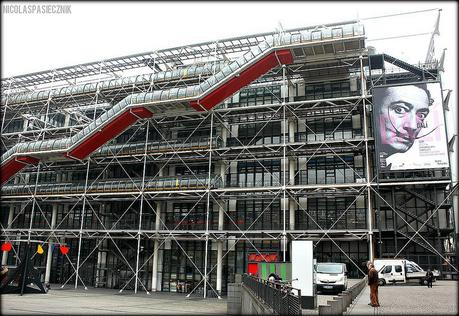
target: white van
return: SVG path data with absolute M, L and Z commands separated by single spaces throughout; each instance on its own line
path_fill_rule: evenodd
M 315 279 L 316 283 L 317 291 L 323 292 L 327 291 L 334 292 L 340 292 L 346 290 L 348 285 L 347 274 L 347 269 L 345 263 L 333 263 L 317 263 L 315 266 Z
M 378 272 L 379 284 L 384 285 L 390 283 L 401 283 L 414 282 L 422 284 L 426 284 L 426 272 L 419 265 L 412 261 L 403 259 L 375 259 L 374 264 L 375 268 Z M 440 275 L 438 271 L 432 270 L 434 277 L 438 277 Z

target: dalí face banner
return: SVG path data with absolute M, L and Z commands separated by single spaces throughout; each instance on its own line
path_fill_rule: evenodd
M 375 126 L 374 133 L 376 144 L 376 153 L 380 171 L 444 168 L 449 167 L 445 124 L 440 83 L 422 83 L 406 85 L 375 87 L 373 91 L 373 111 Z

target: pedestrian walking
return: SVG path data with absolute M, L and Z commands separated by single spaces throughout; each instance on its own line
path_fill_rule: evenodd
M 374 267 L 373 263 L 369 261 L 367 264 L 368 270 L 368 284 L 370 287 L 370 305 L 373 307 L 378 307 L 380 306 L 379 302 L 378 293 L 379 280 L 378 276 L 378 272 Z
M 428 288 L 432 288 L 432 284 L 434 276 L 432 271 L 429 269 L 428 268 L 426 275 L 427 286 Z

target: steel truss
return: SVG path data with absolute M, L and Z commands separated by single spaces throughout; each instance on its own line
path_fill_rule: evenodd
M 106 145 L 85 161 L 48 161 L 26 169 L 18 175 L 10 191 L 4 185 L 3 200 L 10 206 L 8 222 L 2 224 L 2 237 L 6 240 L 22 240 L 41 239 L 43 243 L 60 244 L 76 240 L 77 262 L 65 256 L 72 269 L 62 286 L 74 279 L 76 289 L 80 283 L 87 288 L 81 274 L 97 253 L 97 266 L 104 266 L 105 249 L 111 245 L 111 255 L 116 256 L 131 274 L 120 287 L 122 292 L 134 281 L 134 292 L 141 288 L 148 293 L 157 289 L 160 254 L 174 242 L 201 278 L 188 295 L 195 293 L 202 285 L 204 298 L 212 292 L 219 298 L 222 293 L 222 267 L 224 259 L 241 243 L 249 245 L 253 251 L 263 256 L 263 250 L 255 244 L 259 241 L 279 241 L 283 260 L 287 260 L 289 241 L 304 238 L 314 240 L 316 248 L 321 241 L 329 241 L 364 275 L 360 265 L 336 241 L 366 241 L 370 261 L 375 257 L 375 234 L 381 246 L 381 230 L 375 219 L 381 212 L 374 207 L 383 201 L 414 234 L 404 233 L 407 241 L 394 256 L 400 256 L 411 241 L 444 259 L 455 269 L 443 254 L 425 238 L 422 228 L 432 226 L 429 221 L 441 207 L 448 208 L 449 197 L 458 187 L 452 187 L 443 201 L 429 201 L 433 209 L 425 220 L 411 216 L 393 201 L 386 201 L 380 191 L 403 186 L 412 191 L 411 186 L 447 187 L 449 180 L 414 180 L 380 182 L 371 165 L 374 141 L 370 134 L 370 117 L 371 95 L 366 85 L 373 82 L 367 69 L 368 60 L 364 50 L 337 58 L 325 58 L 277 68 L 248 87 L 281 87 L 281 96 L 271 92 L 274 100 L 268 104 L 232 107 L 228 100 L 213 111 L 179 116 L 144 119 L 120 136 L 125 138 Z M 98 80 L 104 80 L 102 74 L 117 73 L 128 68 L 139 69 L 146 66 L 161 72 L 211 58 L 216 63 L 259 43 L 272 33 L 257 35 L 189 46 L 71 67 L 54 71 L 28 75 L 2 81 L 2 90 L 7 83 L 10 91 L 15 94 L 17 89 L 33 89 L 37 85 L 98 75 Z M 34 123 L 32 130 L 6 133 L 2 137 L 2 147 L 6 148 L 18 141 L 59 137 L 75 133 L 128 94 L 155 88 L 157 83 L 142 86 L 122 87 L 106 93 L 95 92 L 80 98 L 50 99 L 36 103 L 3 108 L 2 130 L 22 113 L 33 113 L 36 118 L 25 117 L 25 121 Z M 349 74 L 357 75 L 360 87 L 352 96 L 294 101 L 287 92 L 296 82 L 349 79 Z M 301 183 L 301 167 L 320 157 L 332 157 L 350 172 L 353 180 L 340 183 Z M 344 197 L 351 199 L 337 218 L 325 225 L 314 217 L 301 199 Z M 253 183 L 249 186 L 228 185 L 221 179 L 230 178 L 238 162 L 251 162 L 268 176 L 266 183 Z M 247 227 L 235 221 L 233 207 L 240 201 L 263 200 L 266 206 Z M 339 121 L 321 140 L 307 141 L 295 139 L 299 129 L 319 139 L 311 123 L 313 119 L 333 117 Z M 361 198 L 367 203 L 362 211 L 366 219 L 363 228 L 337 228 L 339 222 Z M 334 134 L 344 122 L 354 116 L 359 116 L 361 134 L 351 138 L 334 139 Z M 281 205 L 277 229 L 255 229 L 274 203 Z M 191 207 L 179 222 L 167 223 L 166 216 L 170 211 L 171 201 L 190 203 Z M 258 144 L 258 137 L 272 123 L 281 123 L 281 141 Z M 204 267 L 187 253 L 184 244 L 187 240 L 204 242 Z M 200 229 L 186 229 L 180 226 L 192 216 L 200 204 L 204 204 L 204 227 Z M 241 141 L 235 126 L 257 122 L 259 128 L 252 138 Z M 75 119 L 75 126 L 55 126 L 48 122 L 49 113 Z M 123 241 L 135 241 L 135 257 L 127 258 L 120 247 Z M 296 229 L 296 214 L 313 222 L 317 229 Z M 15 221 L 31 208 L 29 228 L 15 228 Z M 54 183 L 46 187 L 39 179 L 47 174 L 57 174 L 56 182 L 68 183 L 61 188 Z M 280 160 L 280 171 L 275 174 L 265 166 L 264 160 Z M 192 78 L 163 83 L 167 85 L 185 86 L 203 78 Z M 343 155 L 362 156 L 362 165 L 358 167 L 343 159 Z M 63 227 L 67 219 L 77 213 L 79 221 L 77 227 Z M 141 276 L 150 263 L 152 267 L 151 287 Z M 34 228 L 35 213 L 46 222 L 46 228 Z M 85 173 L 80 184 L 73 182 L 68 173 Z M 212 265 L 207 258 L 216 243 L 217 261 Z M 202 129 L 210 133 L 195 144 L 189 145 Z M 125 203 L 120 213 L 106 208 L 120 202 Z M 177 141 L 178 130 L 188 128 L 189 133 Z M 153 253 L 144 254 L 143 247 L 153 242 Z M 65 208 L 64 217 L 57 219 L 58 204 Z M 178 166 L 188 175 L 182 179 L 175 175 Z M 117 180 L 109 178 L 114 169 L 120 171 Z M 104 272 L 97 270 L 96 281 L 101 282 Z M 194 167 L 206 165 L 205 172 L 196 172 Z M 52 218 L 44 208 L 52 204 Z M 214 272 L 217 276 L 215 285 L 209 280 Z M 413 220 L 421 223 L 418 229 L 412 226 Z M 96 228 L 87 228 L 89 219 Z M 31 176 L 35 177 L 34 185 L 29 185 Z M 147 226 L 154 217 L 154 227 Z M 45 120 L 41 123 L 39 115 L 45 115 Z M 47 263 L 48 279 L 51 265 Z M 162 188 L 151 183 L 163 183 Z M 86 107 L 77 109 L 83 103 Z M 291 30 L 292 34 L 301 30 Z

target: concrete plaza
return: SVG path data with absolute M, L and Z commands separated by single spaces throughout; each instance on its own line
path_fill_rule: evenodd
M 453 315 L 458 314 L 458 281 L 444 281 L 440 280 L 433 283 L 433 288 L 427 288 L 426 286 L 414 285 L 388 285 L 379 287 L 379 301 L 381 306 L 375 310 L 369 304 L 369 287 L 367 286 L 360 294 L 351 306 L 347 311 L 346 315 L 367 315 L 376 313 L 382 315 Z
M 205 315 L 226 314 L 227 308 L 227 303 L 226 299 L 194 297 L 186 298 L 185 294 L 165 293 L 152 293 L 149 295 L 144 292 L 139 292 L 135 294 L 131 291 L 125 291 L 120 294 L 117 290 L 105 289 L 89 288 L 85 291 L 82 286 L 76 290 L 69 286 L 62 289 L 58 285 L 54 285 L 47 294 L 28 294 L 21 296 L 17 294 L 9 294 L 1 296 L 1 315 L 24 314 L 40 314 L 44 315 L 61 314 L 88 314 L 93 315 L 97 314 L 101 315 L 112 314 L 166 314 L 183 315 L 196 314 Z
M 1 315 L 28 314 L 98 314 L 102 315 L 113 314 L 178 314 L 184 315 L 197 314 L 206 315 L 227 314 L 227 299 L 205 298 L 194 296 L 187 299 L 184 293 L 153 293 L 149 295 L 144 292 L 139 292 L 135 294 L 131 291 L 117 292 L 119 290 L 90 288 L 85 291 L 82 286 L 76 290 L 69 285 L 62 289 L 55 284 L 47 294 L 27 294 L 23 296 L 11 294 L 1 296 Z M 369 287 L 365 288 L 347 311 L 345 315 L 368 315 L 377 312 L 381 315 L 453 315 L 458 313 L 457 297 L 458 293 L 458 281 L 436 281 L 432 288 L 418 285 L 387 285 L 379 288 L 379 296 L 381 307 L 376 311 L 368 305 L 369 299 Z M 333 295 L 318 295 L 318 304 L 326 304 L 327 299 L 332 299 Z M 303 314 L 317 315 L 319 310 L 304 310 Z

